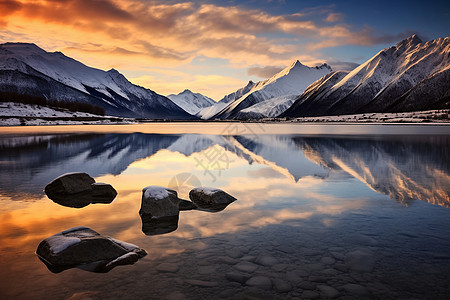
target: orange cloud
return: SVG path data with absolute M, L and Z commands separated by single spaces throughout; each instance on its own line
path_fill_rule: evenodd
M 0 41 L 21 41 L 34 42 L 48 51 L 64 50 L 66 54 L 89 65 L 104 69 L 115 68 L 127 70 L 126 77 L 142 77 L 142 72 L 137 75 L 137 71 L 153 66 L 178 67 L 191 63 L 194 59 L 200 57 L 225 59 L 242 70 L 257 66 L 285 66 L 295 59 L 306 57 L 309 64 L 321 62 L 316 51 L 324 48 L 345 45 L 370 45 L 398 37 L 388 36 L 376 36 L 371 28 L 356 30 L 345 24 L 324 25 L 310 19 L 312 13 L 296 13 L 285 15 L 275 15 L 256 9 L 250 9 L 239 6 L 224 7 L 213 4 L 197 4 L 193 2 L 177 3 L 161 1 L 115 0 L 69 0 L 65 1 L 49 0 L 2 0 L 0 4 L 2 19 L 0 23 Z M 326 22 L 342 21 L 343 16 L 329 8 L 319 14 L 327 14 Z M 211 82 L 211 77 L 195 78 L 192 72 L 186 74 L 192 83 L 205 78 L 204 84 L 220 84 L 219 80 Z M 238 88 L 236 81 L 232 84 L 227 80 L 229 87 Z M 221 95 L 231 92 L 220 89 Z M 207 86 L 213 91 L 219 86 Z M 308 51 L 313 51 L 315 55 L 307 56 Z M 166 88 L 161 93 L 166 94 L 170 92 Z M 301 39 L 308 39 L 308 45 Z
M 136 1 L 88 0 L 69 0 L 64 2 L 51 0 L 29 1 L 8 0 L 1 3 L 4 21 L 11 25 L 14 32 L 14 24 L 25 24 L 24 29 L 29 30 L 30 22 L 36 22 L 51 30 L 57 24 L 60 31 L 69 30 L 70 36 L 60 34 L 63 41 L 87 43 L 75 35 L 76 42 L 71 37 L 74 31 L 102 34 L 95 39 L 101 45 L 122 43 L 121 48 L 130 52 L 139 52 L 154 58 L 183 61 L 190 57 L 202 55 L 209 57 L 232 57 L 236 60 L 251 64 L 262 60 L 286 63 L 298 54 L 299 46 L 293 43 L 279 45 L 277 40 L 258 36 L 267 33 L 285 33 L 301 37 L 346 38 L 343 42 L 366 44 L 376 41 L 372 38 L 364 38 L 364 34 L 370 37 L 371 33 L 367 30 L 355 32 L 344 26 L 320 26 L 301 14 L 275 16 L 255 9 L 244 9 L 240 7 L 222 7 L 211 4 L 196 5 L 192 3 L 164 4 L 157 2 L 147 3 Z M 329 13 L 327 20 L 338 20 L 342 16 L 337 13 Z M 337 43 L 321 43 L 326 47 L 340 45 Z
M 338 22 L 343 20 L 345 16 L 343 14 L 337 13 L 330 13 L 325 20 L 326 22 L 335 23 L 333 22 Z

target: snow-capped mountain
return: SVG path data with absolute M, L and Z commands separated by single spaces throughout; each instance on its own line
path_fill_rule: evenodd
M 332 73 L 310 85 L 288 110 L 280 115 L 285 117 L 332 115 L 373 112 L 396 112 L 450 108 L 450 36 L 423 43 L 415 34 L 394 46 L 381 51 L 366 62 L 350 72 L 341 71 Z
M 286 96 L 275 97 L 255 104 L 247 108 L 240 111 L 237 115 L 236 119 L 259 119 L 269 117 L 276 117 L 289 108 L 294 102 L 298 95 L 284 95 Z
M 219 112 L 210 118 L 213 119 L 235 119 L 239 117 L 239 112 L 254 105 L 263 101 L 282 96 L 296 95 L 300 95 L 311 83 L 332 71 L 330 67 L 326 64 L 316 67 L 309 67 L 301 64 L 298 60 L 269 79 L 256 83 L 248 92 L 229 104 Z M 269 112 L 263 112 L 264 116 Z M 244 118 L 246 114 L 241 114 Z M 258 113 L 262 113 L 259 109 Z
M 195 118 L 187 113 L 169 99 L 150 90 L 130 83 L 125 77 L 116 70 L 112 69 L 106 72 L 102 70 L 89 67 L 59 52 L 50 53 L 45 51 L 34 44 L 22 43 L 6 43 L 0 45 L 0 91 L 17 93 L 57 100 L 87 103 L 104 108 L 108 115 L 135 117 L 179 119 L 190 119 Z
M 234 92 L 227 95 L 215 104 L 212 106 L 205 108 L 201 110 L 197 113 L 197 116 L 203 119 L 209 119 L 218 113 L 222 110 L 230 103 L 238 99 L 248 92 L 257 84 L 252 81 L 249 81 L 247 85 L 241 88 Z
M 194 93 L 187 89 L 182 92 L 176 95 L 175 94 L 171 94 L 167 96 L 172 101 L 187 112 L 193 115 L 197 114 L 201 109 L 212 106 L 217 103 L 214 100 L 199 93 Z

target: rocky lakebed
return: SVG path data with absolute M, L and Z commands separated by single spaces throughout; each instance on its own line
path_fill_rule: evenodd
M 113 276 L 111 281 L 98 281 L 102 286 L 103 293 L 94 290 L 73 294 L 69 299 L 124 298 L 172 299 L 391 299 L 422 299 L 423 291 L 428 289 L 427 299 L 444 299 L 448 290 L 428 287 L 431 281 L 438 287 L 446 286 L 449 255 L 432 248 L 426 249 L 427 257 L 417 257 L 414 251 L 404 252 L 404 242 L 419 238 L 414 231 L 403 231 L 404 241 L 400 240 L 386 248 L 386 243 L 393 233 L 384 232 L 382 228 L 375 230 L 367 225 L 364 215 L 352 215 L 353 224 L 347 228 L 329 228 L 325 230 L 312 219 L 304 222 L 305 226 L 293 226 L 289 224 L 279 224 L 267 225 L 264 231 L 244 230 L 237 234 L 224 233 L 197 239 L 179 239 L 177 246 L 185 251 L 159 259 L 152 259 L 143 264 L 138 260 L 152 256 L 152 248 L 142 249 L 136 245 L 103 236 L 92 229 L 82 226 L 68 229 L 47 238 L 40 243 L 36 252 L 51 272 L 58 273 L 74 267 L 90 272 L 103 273 L 133 264 L 133 276 L 127 279 Z M 148 236 L 163 236 L 177 230 L 180 212 L 195 210 L 216 214 L 222 211 L 237 199 L 220 189 L 201 187 L 192 189 L 189 195 L 191 201 L 179 199 L 176 191 L 161 186 L 147 186 L 142 191 L 142 200 L 139 212 L 142 222 L 142 232 Z M 45 191 L 49 198 L 59 204 L 70 207 L 83 207 L 91 204 L 112 202 L 118 193 L 110 184 L 98 183 L 86 173 L 71 173 L 58 177 L 45 187 Z M 160 250 L 166 246 L 162 240 L 153 246 Z M 376 218 L 390 218 L 387 214 Z M 416 264 L 409 264 L 412 258 Z M 145 290 L 148 285 L 152 292 Z M 210 223 L 203 226 L 216 226 Z M 430 263 L 430 254 L 434 260 Z M 346 235 L 339 234 L 344 230 Z

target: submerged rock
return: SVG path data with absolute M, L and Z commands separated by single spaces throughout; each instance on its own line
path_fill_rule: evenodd
M 330 298 L 334 298 L 338 296 L 339 295 L 339 291 L 334 288 L 330 286 L 324 285 L 318 285 L 317 287 L 325 297 Z
M 246 283 L 246 285 L 251 286 L 257 287 L 262 289 L 267 290 L 271 289 L 272 285 L 272 281 L 268 277 L 264 276 L 253 276 L 255 277 L 251 277 Z
M 181 211 L 197 209 L 197 206 L 192 202 L 187 200 L 179 199 L 179 210 Z
M 36 251 L 38 256 L 52 272 L 57 273 L 73 267 L 77 267 L 88 271 L 104 273 L 109 271 L 119 265 L 133 264 L 139 259 L 147 255 L 146 251 L 135 245 L 123 242 L 110 237 L 106 237 L 87 227 L 76 227 L 58 233 L 43 240 L 39 245 Z
M 95 203 L 103 203 L 107 204 L 112 202 L 117 195 L 117 191 L 109 184 L 103 183 L 96 183 L 92 177 L 85 173 L 67 173 L 56 178 L 46 186 L 44 190 L 47 196 L 56 203 L 65 206 L 79 208 Z
M 202 187 L 198 187 L 200 188 L 195 188 L 190 191 L 189 196 L 192 201 L 199 209 L 208 211 L 212 212 L 216 212 L 221 211 L 227 207 L 228 205 L 237 200 L 237 199 L 223 191 L 219 189 L 214 188 Z
M 158 272 L 175 273 L 179 270 L 179 266 L 177 264 L 169 263 L 162 263 L 155 267 Z
M 373 252 L 367 249 L 360 249 L 347 253 L 345 261 L 347 266 L 353 271 L 360 272 L 372 272 L 373 269 L 375 265 L 376 260 Z

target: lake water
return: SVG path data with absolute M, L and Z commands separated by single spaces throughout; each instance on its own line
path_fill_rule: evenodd
M 450 126 L 378 125 L 302 125 L 215 123 L 158 123 L 154 124 L 111 126 L 61 126 L 0 128 L 0 299 L 221 299 L 305 299 L 334 297 L 340 299 L 450 299 Z M 104 235 L 135 244 L 146 250 L 148 255 L 132 265 L 119 266 L 107 273 L 95 273 L 76 268 L 53 274 L 34 254 L 40 241 L 56 233 L 77 226 L 87 226 Z M 208 186 L 222 189 L 238 199 L 221 212 L 181 211 L 176 231 L 158 235 L 144 228 L 139 213 L 143 188 L 149 185 L 159 185 L 177 190 L 180 198 L 188 199 L 189 190 L 194 186 Z M 80 208 L 62 206 L 47 198 L 43 191 L 46 184 L 61 174 L 76 171 L 89 173 L 97 182 L 111 183 L 119 193 L 111 204 L 93 204 Z

